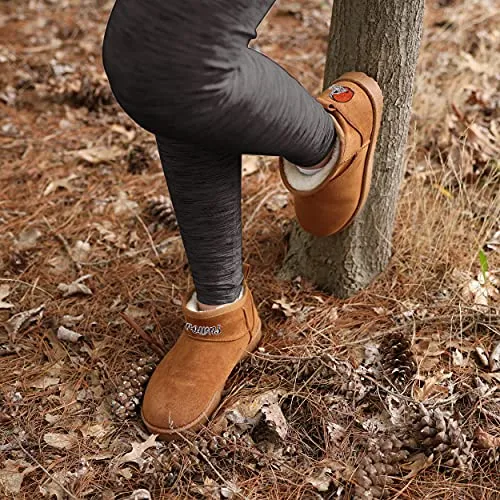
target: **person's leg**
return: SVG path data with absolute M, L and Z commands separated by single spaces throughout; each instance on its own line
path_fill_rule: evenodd
M 302 166 L 315 165 L 327 158 L 335 136 L 333 122 L 321 105 L 287 72 L 266 56 L 248 47 L 248 41 L 256 36 L 256 28 L 274 1 L 221 0 L 201 1 L 117 0 L 108 23 L 103 44 L 103 62 L 114 94 L 125 111 L 140 125 L 156 135 L 161 158 L 200 303 L 217 306 L 234 300 L 241 290 L 240 153 L 281 155 Z
M 195 284 L 197 299 L 201 304 L 219 305 L 231 302 L 237 299 L 240 293 L 243 280 L 242 265 L 241 208 L 241 154 L 222 152 L 156 135 L 156 140 L 181 234 Z
M 140 126 L 154 133 L 235 153 L 283 156 L 297 165 L 312 166 L 322 161 L 330 151 L 336 135 L 332 119 L 319 103 L 285 70 L 262 53 L 248 47 L 248 42 L 255 37 L 257 27 L 275 0 L 171 0 L 167 3 L 163 0 L 117 0 L 106 29 L 103 46 L 103 62 L 113 91 L 119 103 Z

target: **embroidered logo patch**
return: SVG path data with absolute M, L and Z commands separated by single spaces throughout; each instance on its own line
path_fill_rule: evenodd
M 344 103 L 350 101 L 354 95 L 354 91 L 348 87 L 343 86 L 339 85 L 332 85 L 330 88 L 330 93 L 329 95 L 334 101 Z
M 213 326 L 208 326 L 196 325 L 186 322 L 185 329 L 191 332 L 191 333 L 203 336 L 210 335 L 219 335 L 221 332 L 221 325 Z

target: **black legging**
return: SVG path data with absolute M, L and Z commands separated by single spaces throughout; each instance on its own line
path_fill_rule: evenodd
M 276 0 L 117 0 L 110 14 L 103 40 L 102 54 L 104 67 L 114 96 L 126 113 L 138 124 L 155 135 L 163 168 L 178 221 L 199 301 L 208 304 L 221 304 L 235 300 L 240 293 L 242 281 L 241 191 L 241 154 L 283 156 L 293 163 L 304 166 L 314 166 L 327 156 L 335 137 L 334 124 L 324 109 L 290 74 L 266 56 L 247 46 L 250 40 L 256 38 L 256 28 Z

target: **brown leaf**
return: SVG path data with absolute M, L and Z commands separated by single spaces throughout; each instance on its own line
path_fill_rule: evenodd
M 59 433 L 46 433 L 43 437 L 44 441 L 50 446 L 59 449 L 70 449 L 74 447 L 76 442 L 76 438 L 74 435 Z
M 31 249 L 35 247 L 39 239 L 42 235 L 41 231 L 35 228 L 30 227 L 22 231 L 19 235 L 16 242 L 16 247 L 21 250 L 27 250 Z
M 20 493 L 24 477 L 37 468 L 32 466 L 23 460 L 13 460 L 7 459 L 3 464 L 4 468 L 0 470 L 0 484 L 9 495 L 16 495 Z M 24 468 L 24 470 L 19 471 L 20 468 Z
M 127 193 L 120 191 L 118 194 L 117 200 L 113 203 L 113 210 L 116 215 L 133 215 L 137 213 L 139 206 L 136 202 L 128 199 Z
M 129 453 L 117 458 L 114 465 L 118 466 L 122 464 L 131 462 L 137 464 L 141 469 L 145 461 L 142 457 L 142 454 L 148 449 L 156 446 L 156 441 L 157 435 L 152 433 L 145 442 L 140 443 L 136 442 L 131 443 L 132 449 Z
M 483 449 L 491 449 L 500 448 L 500 437 L 496 437 L 483 430 L 481 427 L 478 427 L 475 432 L 474 435 L 478 448 Z
M 428 457 L 423 453 L 419 453 L 410 458 L 412 461 L 405 464 L 401 464 L 401 469 L 411 471 L 402 479 L 409 479 L 417 475 L 418 473 L 427 468 L 433 463 L 434 455 L 432 454 Z
M 46 304 L 42 304 L 41 306 L 25 311 L 19 313 L 11 317 L 4 325 L 7 331 L 12 339 L 24 326 L 37 320 L 37 318 L 42 316 Z
M 61 283 L 58 285 L 58 289 L 63 293 L 63 297 L 67 297 L 79 294 L 88 295 L 92 295 L 92 291 L 85 285 L 81 282 L 91 277 L 93 275 L 86 275 L 79 278 L 73 282 L 69 284 Z
M 67 154 L 72 154 L 77 157 L 82 159 L 92 164 L 97 164 L 105 162 L 110 162 L 115 160 L 123 154 L 122 149 L 116 146 L 107 147 L 105 146 L 98 146 L 76 151 L 71 151 Z
M 259 170 L 260 162 L 259 156 L 255 155 L 243 155 L 242 164 L 242 176 L 248 176 L 253 174 Z
M 14 307 L 14 305 L 10 303 L 3 300 L 3 299 L 7 298 L 10 293 L 10 288 L 8 285 L 4 284 L 5 285 L 0 285 L 0 309 L 8 309 Z
M 489 359 L 490 366 L 490 370 L 493 372 L 500 371 L 500 342 L 498 343 L 497 343 L 492 352 L 490 355 L 490 361 Z
M 44 191 L 42 196 L 47 196 L 60 189 L 64 189 L 69 191 L 73 191 L 73 189 L 69 182 L 75 179 L 79 176 L 73 173 L 67 177 L 50 182 Z
M 261 410 L 264 416 L 266 422 L 278 435 L 281 439 L 285 439 L 288 432 L 288 424 L 282 412 L 281 408 L 277 402 L 268 405 L 264 405 Z
M 286 317 L 290 317 L 300 310 L 300 307 L 293 307 L 294 305 L 293 303 L 289 303 L 285 297 L 280 298 L 282 299 L 274 300 L 273 302 L 272 309 L 276 309 L 281 310 Z
M 73 343 L 77 343 L 76 342 L 83 337 L 82 334 L 80 334 L 61 325 L 58 329 L 57 334 L 57 338 L 61 340 L 66 341 Z
M 30 383 L 30 387 L 42 389 L 45 389 L 51 386 L 53 386 L 59 384 L 60 380 L 60 378 L 56 377 L 44 376 L 38 378 L 32 382 Z

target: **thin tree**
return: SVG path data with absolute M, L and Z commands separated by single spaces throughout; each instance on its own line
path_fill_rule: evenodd
M 399 190 L 404 171 L 404 158 L 410 119 L 414 81 L 423 25 L 424 0 L 334 0 L 329 44 L 324 81 L 325 89 L 337 77 L 347 71 L 363 71 L 377 80 L 384 95 L 384 109 L 381 133 L 377 147 L 371 191 L 364 209 L 356 218 L 352 225 L 338 234 L 324 238 L 317 238 L 303 231 L 297 224 L 293 225 L 290 236 L 288 252 L 281 272 L 283 279 L 301 275 L 311 280 L 321 288 L 339 297 L 348 297 L 368 285 L 387 265 L 391 255 L 391 242 Z

